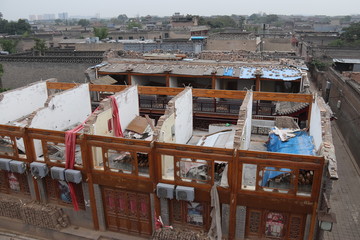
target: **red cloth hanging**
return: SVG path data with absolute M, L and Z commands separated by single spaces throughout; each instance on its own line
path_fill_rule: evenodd
M 114 96 L 110 96 L 112 109 L 112 115 L 113 123 L 114 133 L 116 137 L 123 137 L 123 134 L 120 122 L 120 118 L 119 114 L 118 107 L 116 100 Z
M 65 132 L 65 142 L 66 150 L 65 161 L 66 159 L 65 168 L 68 169 L 74 169 L 75 161 L 76 141 L 76 133 L 83 129 L 83 124 L 80 124 L 80 125 L 73 129 Z M 75 211 L 79 210 L 78 202 L 75 189 L 75 184 L 70 182 L 68 182 L 68 184 L 72 201 L 73 206 Z

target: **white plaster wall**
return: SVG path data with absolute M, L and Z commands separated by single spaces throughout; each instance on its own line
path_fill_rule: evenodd
M 141 83 L 140 76 L 132 75 L 131 78 L 131 85 L 143 85 Z
M 247 105 L 246 108 L 247 110 L 245 128 L 245 138 L 244 147 L 247 151 L 248 150 L 250 146 L 251 136 L 252 118 L 253 97 L 253 92 L 247 92 L 247 96 L 249 100 Z
M 170 77 L 169 81 L 170 79 L 169 87 L 178 87 L 178 84 L 177 77 Z
M 130 123 L 136 116 L 139 116 L 139 107 L 138 90 L 137 86 L 132 86 L 130 87 L 115 95 L 114 95 L 118 105 L 120 121 L 122 131 L 124 131 L 126 128 Z
M 35 128 L 51 130 L 62 130 L 66 129 L 71 126 L 84 122 L 91 113 L 91 106 L 89 88 L 89 84 L 83 84 L 75 88 L 67 90 L 58 94 L 54 95 L 48 100 L 48 105 L 36 111 L 35 116 L 33 117 L 29 126 L 31 128 Z M 35 142 L 35 147 L 37 155 L 38 156 L 42 155 L 42 149 L 40 144 Z
M 0 95 L 0 124 L 6 124 L 10 122 L 26 115 L 30 114 L 34 111 L 43 106 L 48 97 L 46 82 L 38 82 L 26 87 L 5 92 Z
M 321 116 L 320 107 L 319 109 L 317 98 L 315 98 L 315 102 L 312 103 L 311 113 L 310 122 L 310 130 L 309 132 L 312 137 L 313 137 L 315 148 L 316 151 L 318 151 L 322 143 L 322 137 L 321 120 Z
M 193 104 L 192 89 L 188 88 L 183 91 L 179 97 L 175 100 L 175 142 L 181 144 L 186 144 L 191 137 L 192 136 L 193 128 Z

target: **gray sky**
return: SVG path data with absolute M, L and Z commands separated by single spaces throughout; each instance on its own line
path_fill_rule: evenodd
M 304 0 L 300 1 L 280 0 L 251 0 L 247 1 L 239 0 L 222 0 L 218 1 L 210 0 L 126 0 L 58 0 L 0 0 L 0 10 L 3 14 L 5 19 L 12 20 L 16 20 L 20 18 L 29 18 L 29 15 L 56 14 L 56 18 L 60 12 L 68 12 L 69 16 L 79 15 L 82 16 L 94 16 L 99 13 L 101 18 L 116 17 L 120 14 L 125 14 L 130 17 L 150 15 L 169 16 L 176 12 L 183 14 L 190 14 L 207 16 L 212 15 L 222 15 L 241 14 L 248 15 L 255 13 L 264 12 L 268 14 L 284 14 L 289 15 L 293 14 L 312 15 L 331 15 L 329 16 L 341 15 L 360 14 L 360 0 L 343 0 L 339 1 L 327 0 Z

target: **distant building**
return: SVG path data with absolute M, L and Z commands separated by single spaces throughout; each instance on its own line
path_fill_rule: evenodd
M 68 19 L 68 13 L 66 12 L 62 12 L 64 13 L 59 13 L 58 16 L 58 18 L 64 20 Z

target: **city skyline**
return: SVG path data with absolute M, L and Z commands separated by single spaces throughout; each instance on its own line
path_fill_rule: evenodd
M 135 2 L 127 2 L 125 6 L 124 1 L 105 0 L 100 3 L 93 1 L 78 0 L 78 1 L 63 0 L 59 6 L 58 2 L 52 1 L 38 0 L 31 2 L 20 0 L 21 8 L 19 6 L 19 1 L 3 0 L 1 6 L 0 12 L 3 14 L 3 18 L 8 20 L 29 19 L 29 15 L 35 15 L 54 14 L 57 19 L 59 13 L 67 12 L 69 17 L 76 16 L 99 16 L 102 18 L 109 18 L 116 17 L 121 14 L 125 14 L 129 17 L 144 16 L 148 15 L 159 16 L 170 16 L 177 12 L 184 14 L 188 14 L 205 16 L 216 15 L 229 15 L 233 14 L 242 15 L 248 15 L 261 12 L 268 14 L 289 15 L 326 15 L 331 16 L 354 15 L 360 13 L 355 10 L 360 8 L 360 2 L 353 0 L 346 0 L 342 1 L 341 7 L 331 4 L 327 1 L 323 0 L 315 1 L 305 0 L 300 3 L 296 2 L 292 3 L 284 0 L 276 0 L 270 5 L 268 1 L 262 0 L 257 1 L 256 4 L 248 4 L 242 1 L 226 0 L 221 3 L 201 0 L 195 2 L 188 0 L 170 2 L 165 0 L 149 1 L 139 0 Z

